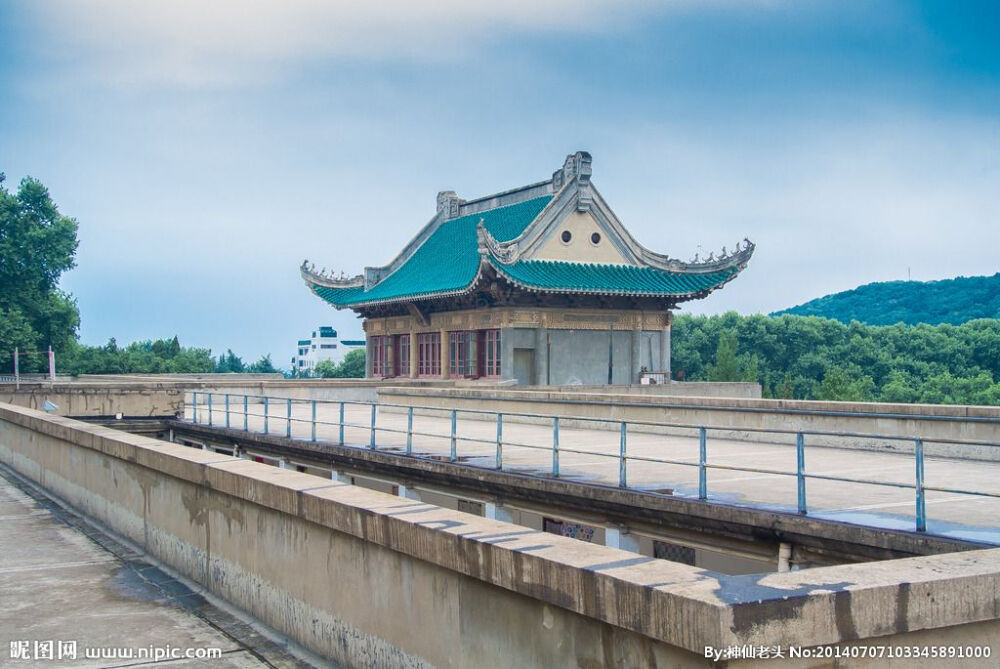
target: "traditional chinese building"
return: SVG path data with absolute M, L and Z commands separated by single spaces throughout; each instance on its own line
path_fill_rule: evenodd
M 628 232 L 591 182 L 591 155 L 577 151 L 547 180 L 469 201 L 448 190 L 437 195 L 437 213 L 388 265 L 367 268 L 354 278 L 336 277 L 304 262 L 300 272 L 313 293 L 338 309 L 352 309 L 366 320 L 368 377 L 491 378 L 533 385 L 637 383 L 642 372 L 670 372 L 671 312 L 679 303 L 704 297 L 734 279 L 747 265 L 755 246 L 747 240 L 730 251 L 687 262 L 645 249 Z

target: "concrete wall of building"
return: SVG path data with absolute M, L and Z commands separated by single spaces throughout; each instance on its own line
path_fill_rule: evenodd
M 861 643 L 990 645 L 1000 634 L 1000 549 L 746 577 L 730 577 L 663 560 L 635 558 L 634 554 L 522 528 L 289 470 L 160 442 L 8 405 L 0 405 L 0 461 L 211 591 L 311 649 L 345 666 L 414 667 L 443 666 L 684 667 L 714 666 L 703 651 L 747 644 L 810 646 Z M 845 660 L 840 666 L 885 667 L 884 658 Z M 966 667 L 995 667 L 995 659 L 963 662 Z M 815 668 L 829 663 L 824 659 L 783 665 Z M 730 661 L 728 667 L 757 666 L 755 662 Z
M 797 431 L 807 432 L 806 445 L 894 452 L 913 452 L 915 437 L 923 438 L 925 455 L 1000 461 L 1000 407 L 990 407 L 695 397 L 619 394 L 615 388 L 603 393 L 508 389 L 504 388 L 457 388 L 411 389 L 401 387 L 378 389 L 380 404 L 504 412 L 504 421 L 545 422 L 550 419 L 519 418 L 517 413 L 563 417 L 562 426 L 585 426 L 589 429 L 618 430 L 620 421 L 629 421 L 629 431 L 692 436 L 694 427 L 711 426 L 708 437 L 772 443 L 795 443 Z M 605 418 L 607 422 L 573 422 L 573 418 Z M 492 416 L 484 415 L 483 420 L 492 420 Z
M 657 369 L 660 352 L 660 333 L 655 331 L 639 331 L 538 328 L 506 328 L 501 330 L 501 375 L 503 379 L 516 380 L 521 385 L 606 385 L 608 381 L 609 362 L 612 369 L 612 383 L 617 384 L 637 384 L 640 368 Z M 520 362 L 529 357 L 533 362 L 533 372 L 530 377 L 525 374 L 527 367 Z

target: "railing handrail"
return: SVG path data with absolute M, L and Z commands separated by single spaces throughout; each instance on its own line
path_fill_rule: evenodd
M 377 450 L 376 432 L 406 434 L 405 454 L 413 458 L 412 437 L 417 436 L 446 439 L 449 445 L 449 462 L 458 460 L 458 442 L 495 443 L 495 469 L 503 470 L 502 452 L 504 446 L 552 451 L 551 476 L 560 476 L 559 453 L 563 452 L 613 458 L 619 460 L 619 487 L 627 488 L 628 460 L 698 467 L 698 499 L 708 501 L 707 469 L 797 477 L 797 507 L 800 514 L 807 515 L 806 480 L 813 479 L 915 490 L 915 530 L 926 533 L 925 491 L 945 492 L 1000 499 L 1000 493 L 926 485 L 924 479 L 924 445 L 930 443 L 1000 447 L 1000 442 L 815 430 L 794 430 L 778 428 L 743 428 L 638 420 L 500 411 L 484 409 L 465 409 L 359 400 L 278 398 L 267 395 L 236 394 L 242 401 L 243 431 L 249 432 L 249 417 L 263 417 L 264 434 L 269 434 L 269 418 L 285 421 L 285 438 L 292 438 L 292 423 L 311 423 L 311 441 L 317 441 L 316 429 L 318 425 L 339 427 L 338 445 L 345 445 L 344 432 L 347 427 L 369 430 L 368 449 Z M 913 442 L 914 483 L 906 483 L 808 473 L 805 466 L 806 436 L 854 438 Z M 794 472 L 708 463 L 707 438 L 709 431 L 795 435 L 796 464 Z M 697 430 L 699 450 L 697 462 L 627 454 L 628 425 Z M 559 444 L 559 429 L 566 421 L 612 424 L 620 431 L 619 453 L 612 453 L 568 448 Z M 504 416 L 548 420 L 553 428 L 551 444 L 545 445 L 512 442 L 502 439 Z M 496 439 L 462 437 L 457 434 L 457 418 L 461 414 L 492 415 L 496 422 Z M 451 419 L 449 433 L 421 432 L 413 430 L 414 410 L 440 412 Z M 377 407 L 407 409 L 407 425 L 406 430 L 377 426 Z M 192 391 L 192 419 L 197 425 L 199 406 L 208 410 L 207 424 L 213 427 L 213 396 L 218 393 Z M 353 423 L 345 421 L 345 406 L 371 407 L 370 420 L 366 423 Z M 318 420 L 316 409 L 319 404 L 339 406 L 339 421 Z M 292 408 L 294 404 L 310 404 L 311 418 L 295 418 Z M 231 393 L 222 393 L 224 397 L 225 425 L 230 428 Z M 269 408 L 272 401 L 282 402 L 286 408 L 284 416 L 271 415 Z M 263 405 L 263 413 L 250 412 L 248 406 L 251 399 Z M 199 402 L 199 395 L 206 395 L 204 403 Z

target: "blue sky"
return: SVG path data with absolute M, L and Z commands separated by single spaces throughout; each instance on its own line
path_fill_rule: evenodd
M 758 250 L 745 275 L 704 301 L 685 306 L 696 313 L 767 312 L 871 281 L 990 274 L 1000 270 L 1000 4 L 993 2 L 838 2 L 721 0 L 662 2 L 385 2 L 380 4 L 313 0 L 260 3 L 149 0 L 145 2 L 16 0 L 0 3 L 0 167 L 12 187 L 26 174 L 44 181 L 62 210 L 80 222 L 78 265 L 62 282 L 80 303 L 84 343 L 178 336 L 182 342 L 255 358 L 266 352 L 286 366 L 297 338 L 323 322 L 358 336 L 360 320 L 327 307 L 305 290 L 296 268 L 303 258 L 350 273 L 388 261 L 433 213 L 436 192 L 450 188 L 470 198 L 545 178 L 578 148 L 594 155 L 594 182 L 635 236 L 649 248 L 684 258 L 750 237 Z

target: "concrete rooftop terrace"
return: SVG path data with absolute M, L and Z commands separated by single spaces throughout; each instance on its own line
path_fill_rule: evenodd
M 0 666 L 91 667 L 218 667 L 224 669 L 248 669 L 263 668 L 304 669 L 315 665 L 297 659 L 246 621 L 208 602 L 200 588 L 193 589 L 169 574 L 143 554 L 112 537 L 71 510 L 57 504 L 41 490 L 0 465 L 0 645 Z M 182 657 L 169 657 L 175 649 Z M 183 657 L 190 650 L 193 657 Z
M 846 652 L 873 639 L 900 647 L 958 644 L 988 650 L 997 637 L 999 550 L 986 550 L 741 577 L 730 576 L 551 535 L 299 473 L 149 439 L 9 405 L 0 405 L 0 460 L 135 543 L 217 594 L 328 657 L 341 658 L 350 666 L 570 666 L 675 667 L 718 666 L 703 650 L 746 645 L 821 646 L 835 643 Z M 877 659 L 837 664 L 842 667 L 913 667 L 913 662 Z M 784 666 L 829 667 L 829 660 L 816 656 Z M 773 666 L 750 660 L 724 663 L 729 667 Z M 996 666 L 987 656 L 962 666 Z

